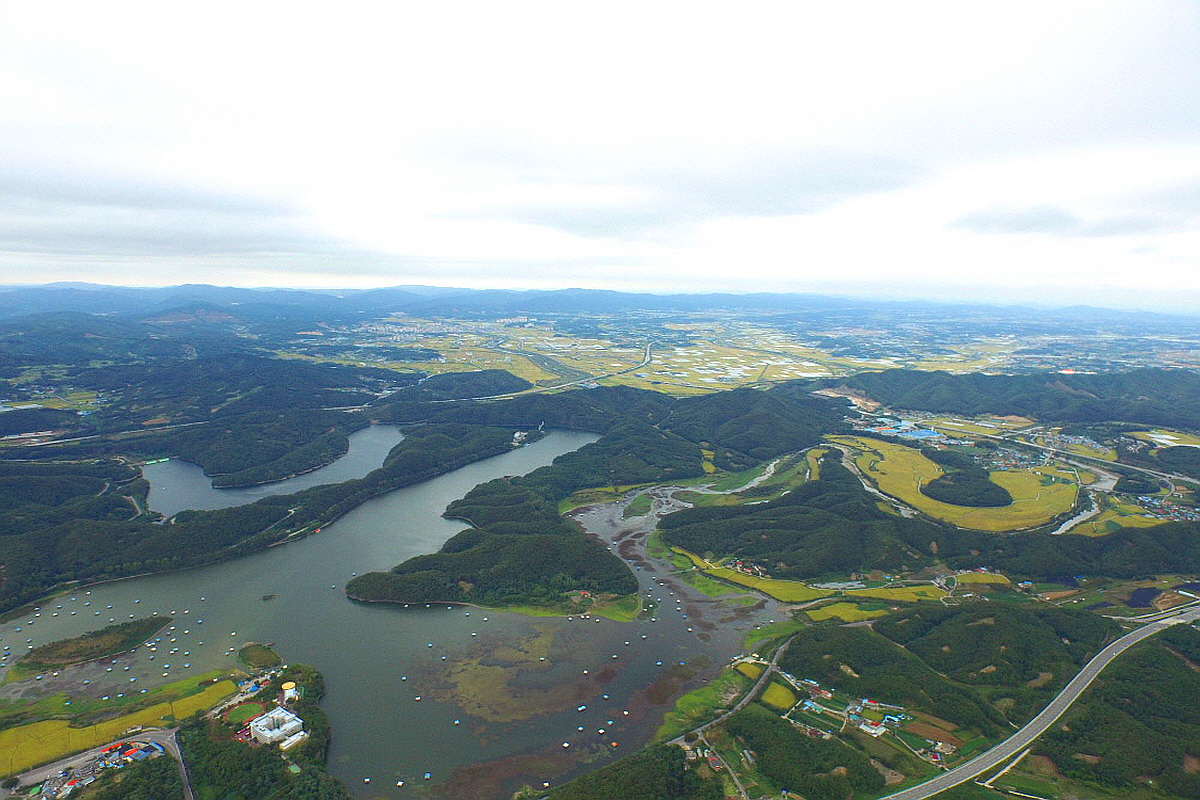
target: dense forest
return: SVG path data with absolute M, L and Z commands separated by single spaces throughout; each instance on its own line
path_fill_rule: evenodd
M 642 749 L 633 755 L 576 779 L 548 793 L 549 800 L 720 800 L 724 797 L 719 781 L 712 779 L 703 779 L 686 768 L 683 751 L 676 746 L 661 745 Z
M 746 557 L 770 565 L 773 576 L 802 579 L 876 569 L 892 572 L 916 568 L 931 561 L 925 550 L 934 534 L 934 525 L 922 520 L 897 517 L 880 510 L 874 497 L 865 492 L 857 479 L 841 463 L 839 451 L 832 451 L 820 461 L 820 480 L 808 482 L 776 500 L 752 506 L 715 506 L 690 508 L 664 516 L 659 525 L 664 541 L 694 552 Z
M 949 607 L 922 604 L 883 618 L 872 625 L 876 632 L 911 651 L 937 672 L 960 683 L 977 687 L 990 702 L 1008 706 L 1007 717 L 1014 722 L 1024 722 L 1046 704 L 1090 657 L 1121 632 L 1113 621 L 1088 613 L 1049 607 L 1027 608 L 991 603 Z
M 727 731 L 741 739 L 754 755 L 756 768 L 769 780 L 781 789 L 797 793 L 810 800 L 848 800 L 859 792 L 878 793 L 884 786 L 884 778 L 871 764 L 867 756 L 839 741 L 812 738 L 761 705 L 751 704 L 728 720 L 725 725 Z
M 170 524 L 159 524 L 143 516 L 128 520 L 132 507 L 126 501 L 121 519 L 69 514 L 65 520 L 44 512 L 42 524 L 15 532 L 0 531 L 0 562 L 6 566 L 0 581 L 0 609 L 10 608 L 40 596 L 64 580 L 85 581 L 186 567 L 257 550 L 295 531 L 321 526 L 377 494 L 437 476 L 481 458 L 507 451 L 511 446 L 512 430 L 482 426 L 448 424 L 423 426 L 413 430 L 389 453 L 383 465 L 363 478 L 286 495 L 273 496 L 248 505 L 212 511 L 187 511 L 177 514 Z M 70 465 L 38 465 L 36 469 L 76 468 Z M 287 528 L 277 525 L 287 519 Z
M 995 734 L 1007 727 L 1001 713 L 971 689 L 961 685 L 940 674 L 911 652 L 870 629 L 863 627 L 833 627 L 813 630 L 795 639 L 780 661 L 781 667 L 799 678 L 811 678 L 824 685 L 835 687 L 858 697 L 864 697 L 920 710 L 964 727 L 977 729 L 987 734 Z
M 774 576 L 801 579 L 879 569 L 892 574 L 930 564 L 937 558 L 955 569 L 993 568 L 1009 574 L 1038 579 L 1077 574 L 1138 578 L 1167 573 L 1195 574 L 1200 570 L 1200 524 L 1189 522 L 1166 523 L 1152 528 L 1122 528 L 1102 537 L 1062 536 L 1034 532 L 1009 537 L 966 530 L 926 520 L 901 518 L 885 513 L 835 457 L 826 456 L 821 463 L 820 477 L 778 499 L 752 506 L 701 507 L 683 510 L 663 517 L 659 525 L 664 541 L 698 553 L 745 556 L 768 563 Z
M 1200 448 L 1189 446 L 1175 446 L 1157 449 L 1153 455 L 1165 470 L 1184 474 L 1194 478 L 1200 479 Z
M 1193 371 L 1144 368 L 1123 373 L 1081 374 L 1068 375 L 1055 372 L 1016 375 L 956 374 L 899 369 L 867 373 L 803 385 L 844 386 L 855 389 L 888 406 L 907 409 L 964 414 L 1021 415 L 1049 422 L 1098 422 L 1114 420 L 1171 427 L 1200 428 L 1200 374 Z
M 1034 744 L 1033 752 L 1049 757 L 1062 775 L 1116 789 L 1151 783 L 1166 793 L 1187 798 L 1200 798 L 1200 777 L 1191 766 L 1200 755 L 1200 712 L 1194 699 L 1200 694 L 1200 633 L 1189 626 L 1176 626 L 1129 650 L 1108 667 L 1061 720 Z
M 583 589 L 594 593 L 627 594 L 636 590 L 636 580 L 618 559 L 558 515 L 558 502 L 578 489 L 594 485 L 601 476 L 613 485 L 684 478 L 702 474 L 700 448 L 676 436 L 640 422 L 626 422 L 615 427 L 595 442 L 555 459 L 554 463 L 524 476 L 484 483 L 448 507 L 447 515 L 467 520 L 475 526 L 449 539 L 438 553 L 415 557 L 385 573 L 369 573 L 351 580 L 346 592 L 360 600 L 420 601 L 439 600 L 468 601 L 489 604 L 520 603 L 556 604 L 566 591 Z
M 922 493 L 936 500 L 960 506 L 983 507 L 1000 507 L 1010 505 L 1014 500 L 1007 490 L 990 480 L 989 473 L 968 456 L 954 450 L 923 447 L 920 452 L 941 467 L 945 474 L 919 487 Z
M 176 761 L 171 756 L 164 756 L 133 763 L 119 770 L 102 772 L 100 779 L 82 796 L 87 800 L 180 800 L 184 797 L 183 786 Z
M 799 450 L 818 442 L 824 433 L 836 432 L 845 428 L 844 411 L 839 405 L 810 395 L 790 395 L 774 392 L 764 392 L 743 388 L 706 396 L 683 398 L 677 401 L 663 427 L 715 451 L 714 462 L 723 469 L 739 470 L 788 452 Z

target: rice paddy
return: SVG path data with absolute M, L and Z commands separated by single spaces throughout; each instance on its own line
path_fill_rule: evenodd
M 847 602 L 837 602 L 814 609 L 810 609 L 805 612 L 808 617 L 814 621 L 823 621 L 831 619 L 836 619 L 846 623 L 861 621 L 885 615 L 889 612 L 885 609 L 867 610 L 855 603 Z
M 861 471 L 877 485 L 880 490 L 935 518 L 963 528 L 995 532 L 1018 530 L 1040 526 L 1071 510 L 1076 502 L 1078 487 L 1071 472 L 1050 465 L 1031 468 L 993 471 L 990 475 L 992 481 L 1006 489 L 1015 501 L 1008 506 L 989 508 L 959 506 L 935 500 L 921 493 L 920 487 L 943 474 L 941 468 L 915 449 L 866 437 L 834 436 L 830 440 L 857 450 L 855 462 Z
M 237 690 L 231 681 L 225 680 L 210 686 L 200 693 L 171 702 L 165 702 L 134 712 L 109 719 L 86 727 L 72 728 L 67 720 L 55 719 L 0 730 L 0 774 L 10 775 L 73 753 L 101 745 L 118 738 L 130 728 L 136 726 L 154 726 L 186 718 L 196 711 L 210 708 Z

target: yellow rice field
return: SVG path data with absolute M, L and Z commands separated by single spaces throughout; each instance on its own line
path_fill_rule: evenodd
M 920 492 L 920 487 L 943 474 L 939 466 L 913 448 L 861 436 L 832 436 L 830 440 L 857 450 L 856 464 L 883 492 L 899 499 L 927 515 L 960 527 L 993 532 L 1016 530 L 1039 526 L 1070 510 L 1076 501 L 1078 489 L 1072 473 L 1050 466 L 991 472 L 991 479 L 1010 493 L 1014 500 L 1011 505 L 995 508 L 982 508 L 959 506 L 935 500 Z

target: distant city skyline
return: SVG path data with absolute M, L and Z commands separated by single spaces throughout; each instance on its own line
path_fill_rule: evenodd
M 413 284 L 483 288 L 595 288 L 663 292 L 806 292 L 857 297 L 1189 310 L 1200 301 L 1200 6 L 1152 1 L 826 6 L 770 2 L 722 15 L 684 4 L 616 4 L 595 10 L 546 2 L 442 7 L 366 3 L 329 14 L 294 5 L 214 3 L 198 9 L 145 2 L 5 4 L 0 11 L 0 284 L 66 281 L 159 286 L 193 282 L 238 286 L 361 288 Z

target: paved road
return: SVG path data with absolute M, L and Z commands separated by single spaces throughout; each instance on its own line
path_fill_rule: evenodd
M 435 403 L 447 403 L 471 401 L 482 401 L 512 398 L 523 395 L 555 391 L 612 377 L 632 372 L 649 364 L 652 359 L 652 352 L 653 342 L 648 342 L 644 348 L 643 360 L 639 363 L 630 367 L 615 371 L 548 386 L 536 387 L 519 391 L 480 397 L 429 401 Z
M 768 667 L 764 669 L 754 686 L 745 694 L 737 704 L 712 720 L 667 742 L 669 744 L 682 745 L 686 736 L 693 733 L 701 736 L 705 730 L 718 724 L 739 711 L 752 701 L 777 669 L 778 660 L 790 645 L 792 639 L 788 638 L 776 651 Z
M 113 742 L 64 758 L 52 763 L 22 773 L 18 776 L 23 787 L 36 785 L 66 769 L 80 767 L 99 756 L 103 748 L 108 746 Z M 181 775 L 184 775 L 182 758 L 175 737 L 176 729 L 159 729 L 142 731 L 113 741 L 141 741 L 159 743 L 180 765 Z M 184 781 L 187 800 L 194 800 L 186 776 Z M 0 798 L 7 797 L 10 793 L 0 788 Z
M 995 767 L 1024 750 L 1039 736 L 1052 726 L 1109 663 L 1128 648 L 1174 624 L 1189 623 L 1200 618 L 1200 609 L 1191 609 L 1168 619 L 1149 623 L 1117 640 L 1097 654 L 1037 716 L 1006 740 L 973 759 L 926 782 L 887 796 L 879 800 L 924 800 L 950 788 L 970 780 Z

